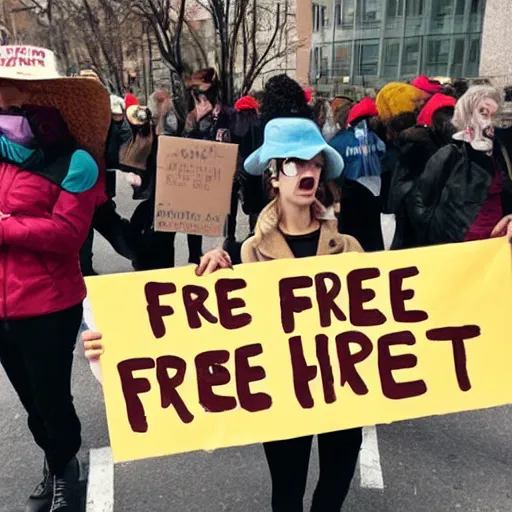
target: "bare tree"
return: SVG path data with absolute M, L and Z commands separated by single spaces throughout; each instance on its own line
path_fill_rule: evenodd
M 203 29 L 205 24 L 197 24 L 191 15 L 190 0 L 160 0 L 115 0 L 116 3 L 131 1 L 131 9 L 146 19 L 152 29 L 163 60 L 167 63 L 170 69 L 182 77 L 190 70 L 199 65 L 211 65 L 217 68 L 221 83 L 222 99 L 228 103 L 232 103 L 236 96 L 250 90 L 255 80 L 271 62 L 282 58 L 294 49 L 289 43 L 291 39 L 289 35 L 292 15 L 288 7 L 288 0 L 281 0 L 276 2 L 257 0 L 194 0 L 198 7 L 205 10 L 209 15 L 209 22 L 213 24 L 214 41 L 209 41 Z M 207 50 L 213 48 L 214 58 L 209 58 Z

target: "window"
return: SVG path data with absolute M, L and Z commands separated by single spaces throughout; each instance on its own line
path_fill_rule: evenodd
M 418 73 L 418 69 L 420 61 L 420 38 L 410 38 L 404 40 L 404 46 L 402 62 L 402 75 L 414 75 Z
M 416 17 L 423 16 L 424 6 L 424 0 L 408 0 L 406 3 L 406 16 L 409 17 Z
M 479 72 L 480 48 L 480 39 L 478 38 L 470 41 L 469 51 L 468 58 L 468 65 L 466 73 L 469 77 L 474 77 L 478 76 Z
M 334 15 L 336 26 L 337 27 L 341 27 L 342 23 L 342 17 L 341 0 L 335 0 L 335 11 Z
M 313 11 L 313 30 L 314 32 L 318 32 L 320 28 L 320 6 L 317 4 L 313 3 L 312 5 Z
M 464 14 L 465 4 L 465 0 L 456 0 L 455 13 L 457 15 L 462 15 Z
M 455 41 L 454 50 L 451 67 L 450 74 L 451 78 L 459 78 L 463 76 L 463 71 L 464 53 L 465 43 L 464 39 L 456 39 Z
M 484 0 L 471 0 L 471 14 L 479 14 L 483 13 L 483 8 Z
M 327 8 L 326 6 L 322 6 L 321 9 L 321 28 L 326 28 L 328 25 L 327 12 Z
M 351 51 L 352 45 L 351 41 L 346 43 L 339 43 L 335 45 L 335 50 L 334 75 L 341 77 L 346 76 L 350 76 L 351 70 Z
M 355 0 L 344 0 L 342 3 L 342 27 L 349 27 L 353 26 L 354 20 L 355 4 Z
M 442 16 L 451 15 L 453 12 L 453 6 L 454 0 L 433 0 L 432 5 L 432 16 Z
M 387 7 L 387 16 L 393 18 L 398 17 L 402 17 L 404 14 L 404 0 L 388 0 Z
M 358 57 L 357 62 L 358 76 L 376 76 L 378 69 L 378 60 L 379 46 L 378 42 L 363 42 L 356 43 L 356 50 L 359 50 L 356 54 Z
M 384 63 L 383 76 L 387 78 L 397 78 L 398 74 L 399 55 L 400 49 L 400 44 L 399 40 L 386 40 L 384 43 Z
M 448 73 L 448 65 L 450 46 L 450 39 L 444 39 L 442 40 L 430 40 L 427 45 L 426 68 L 426 74 L 429 76 L 446 76 Z
M 362 17 L 363 22 L 368 22 L 375 21 L 379 19 L 380 7 L 378 0 L 360 0 L 361 5 Z

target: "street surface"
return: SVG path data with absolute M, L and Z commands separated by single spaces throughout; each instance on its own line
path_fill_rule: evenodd
M 359 467 L 344 510 L 358 512 L 512 512 L 512 407 L 497 409 L 410 421 L 367 429 Z M 270 482 L 262 448 L 254 446 L 221 450 L 211 453 L 194 453 L 118 465 L 113 469 L 108 461 L 109 440 L 101 391 L 79 346 L 74 368 L 73 387 L 76 405 L 83 424 L 83 444 L 80 457 L 84 464 L 84 475 L 91 475 L 88 512 L 270 512 Z M 26 425 L 26 415 L 0 368 L 0 462 L 0 512 L 22 512 L 27 497 L 40 478 L 43 457 L 32 441 Z M 118 255 L 96 234 L 95 253 L 95 269 L 101 273 L 131 271 L 130 264 Z M 133 207 L 127 185 L 120 183 L 117 201 L 120 213 L 128 217 Z M 187 262 L 188 252 L 185 235 L 179 235 L 176 240 L 177 264 Z M 318 475 L 316 455 L 312 459 L 312 470 L 306 500 L 308 504 Z M 205 240 L 205 249 L 217 246 L 221 240 Z M 240 228 L 239 237 L 247 235 L 247 225 L 244 221 Z M 385 222 L 385 232 L 389 238 L 392 228 Z

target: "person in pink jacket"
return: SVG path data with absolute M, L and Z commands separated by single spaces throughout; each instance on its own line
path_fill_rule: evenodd
M 81 428 L 71 393 L 71 375 L 74 347 L 82 319 L 82 304 L 86 290 L 79 264 L 79 251 L 87 236 L 97 200 L 99 165 L 110 122 L 109 94 L 99 83 L 85 78 L 62 79 L 58 77 L 52 52 L 42 49 L 14 46 L 1 49 L 12 57 L 7 68 L 7 59 L 0 59 L 0 362 L 28 415 L 28 425 L 35 441 L 45 454 L 43 480 L 30 497 L 28 511 L 74 512 L 79 510 L 79 464 L 76 457 L 81 443 Z

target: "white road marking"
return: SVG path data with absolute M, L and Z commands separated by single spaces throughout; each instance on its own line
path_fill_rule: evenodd
M 114 467 L 112 453 L 110 446 L 103 448 L 90 450 L 90 460 L 87 495 L 86 512 L 114 512 Z
M 359 460 L 360 470 L 360 480 L 362 488 L 377 489 L 384 489 L 384 485 L 378 445 L 377 430 L 375 426 L 363 428 L 363 442 Z

